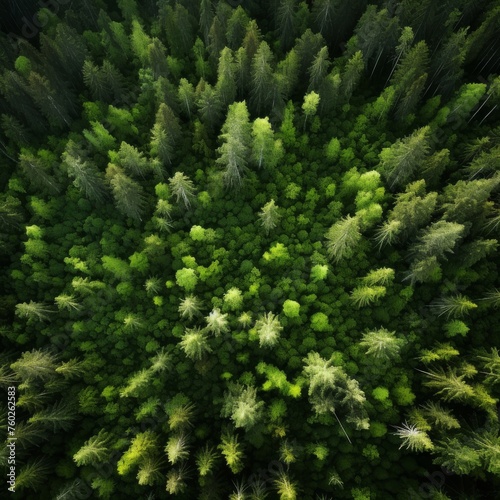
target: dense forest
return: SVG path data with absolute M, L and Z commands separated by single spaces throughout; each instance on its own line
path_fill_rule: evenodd
M 10 2 L 0 38 L 0 362 L 3 498 L 50 499 L 313 499 L 495 499 L 500 492 L 500 258 L 500 0 L 273 0 L 265 1 L 160 0 L 56 0 L 45 2 Z

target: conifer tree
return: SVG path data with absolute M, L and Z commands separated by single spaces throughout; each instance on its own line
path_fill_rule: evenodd
M 221 440 L 221 444 L 218 445 L 218 449 L 220 449 L 222 454 L 224 457 L 228 466 L 234 474 L 238 473 L 243 469 L 244 465 L 243 461 L 244 455 L 243 446 L 238 442 L 238 438 L 236 434 L 227 433 L 222 435 Z
M 192 181 L 182 172 L 176 172 L 174 176 L 169 179 L 169 184 L 172 194 L 172 195 L 176 197 L 176 202 L 180 203 L 181 199 L 184 204 L 185 208 L 189 208 L 191 204 L 195 197 L 195 192 L 196 190 Z
M 300 60 L 296 50 L 292 48 L 283 60 L 278 63 L 276 73 L 275 71 L 276 84 L 281 95 L 284 101 L 288 101 L 292 92 L 295 88 L 298 81 Z
M 405 447 L 413 451 L 425 451 L 432 450 L 434 446 L 427 433 L 419 429 L 417 426 L 405 423 L 401 427 L 396 427 L 396 431 L 394 434 L 401 438 L 402 442 L 400 448 Z
M 87 440 L 81 448 L 73 455 L 73 459 L 78 466 L 100 463 L 108 459 L 109 453 L 109 436 L 107 432 L 101 429 L 101 431 L 96 435 Z
M 108 193 L 102 174 L 97 169 L 90 161 L 83 160 L 79 157 L 73 156 L 69 151 L 65 151 L 62 157 L 64 162 L 67 167 L 68 176 L 74 179 L 73 183 L 80 191 L 84 192 L 86 197 L 93 201 L 102 202 L 106 200 Z
M 348 216 L 338 221 L 330 228 L 326 234 L 327 243 L 326 244 L 329 257 L 337 262 L 346 257 L 352 255 L 354 248 L 361 239 L 361 235 L 359 227 L 359 218 Z
M 228 322 L 227 318 L 228 314 L 221 313 L 220 309 L 214 308 L 205 319 L 207 323 L 207 330 L 212 333 L 216 336 L 218 336 L 222 333 L 227 333 L 229 330 Z
M 394 361 L 400 359 L 400 351 L 405 341 L 396 337 L 395 332 L 390 332 L 384 328 L 381 328 L 376 330 L 370 331 L 364 334 L 359 345 L 364 349 L 366 355 L 372 357 L 376 360 L 385 361 Z
M 71 428 L 76 417 L 71 405 L 63 401 L 57 401 L 52 407 L 41 410 L 32 415 L 28 420 L 29 424 L 39 425 L 50 428 L 55 432 L 63 430 L 66 431 Z
M 31 301 L 28 303 L 20 303 L 16 305 L 16 310 L 15 312 L 17 316 L 27 318 L 29 323 L 35 320 L 42 321 L 49 321 L 50 319 L 49 313 L 54 312 L 42 303 Z
M 145 208 L 145 198 L 142 186 L 127 176 L 121 168 L 110 163 L 106 171 L 106 176 L 111 185 L 117 209 L 125 215 L 136 220 L 142 220 L 142 216 Z
M 315 116 L 320 100 L 320 95 L 313 91 L 304 96 L 304 101 L 302 105 L 302 108 L 304 112 L 304 130 L 305 130 L 307 119 L 311 116 Z
M 23 173 L 34 189 L 36 190 L 40 189 L 45 190 L 52 194 L 58 193 L 60 188 L 55 178 L 49 171 L 47 164 L 43 160 L 26 150 L 23 149 L 19 157 L 19 165 Z
M 166 10 L 166 14 L 164 19 L 165 23 L 165 35 L 167 39 L 169 48 L 173 56 L 179 58 L 184 58 L 189 53 L 194 42 L 193 23 L 194 19 L 186 7 L 179 3 L 175 3 L 173 8 L 168 6 Z
M 186 356 L 193 360 L 201 360 L 204 355 L 212 351 L 204 332 L 198 328 L 193 328 L 191 329 L 186 329 L 181 341 L 179 344 Z
M 216 89 L 207 83 L 203 82 L 203 85 L 199 85 L 196 92 L 197 96 L 197 100 L 196 103 L 199 109 L 200 117 L 204 125 L 208 128 L 214 130 L 219 123 L 223 114 L 222 112 L 223 106 L 219 94 Z
M 335 30 L 337 14 L 340 5 L 338 0 L 315 0 L 312 9 L 312 17 L 315 27 L 330 44 L 332 41 Z
M 46 480 L 46 476 L 50 473 L 51 467 L 50 465 L 44 457 L 39 457 L 29 461 L 24 467 L 20 468 L 19 472 L 17 475 L 15 488 L 21 491 L 27 488 L 38 491 Z
M 195 316 L 200 314 L 201 303 L 199 299 L 192 295 L 188 295 L 182 300 L 179 306 L 178 310 L 182 317 L 187 317 L 190 321 Z
M 226 36 L 229 48 L 235 51 L 240 47 L 246 34 L 247 27 L 250 21 L 249 17 L 241 5 L 238 5 L 229 19 L 227 25 L 227 31 Z
M 217 150 L 219 157 L 215 162 L 223 167 L 223 180 L 226 187 L 233 188 L 238 188 L 242 183 L 248 159 L 251 142 L 251 127 L 249 121 L 249 114 L 245 102 L 237 102 L 229 106 L 227 117 L 219 136 L 222 144 Z
M 228 391 L 225 395 L 223 407 L 221 413 L 222 417 L 230 417 L 236 428 L 242 427 L 247 431 L 256 425 L 263 416 L 263 411 L 264 401 L 257 401 L 257 390 L 253 387 L 245 387 L 238 384 L 231 384 Z
M 151 147 L 151 154 L 158 157 L 163 164 L 171 164 L 175 154 L 175 146 L 180 136 L 181 131 L 179 122 L 172 110 L 167 104 L 161 103 L 156 116 L 156 120 L 152 130 Z
M 158 38 L 154 37 L 151 42 L 148 46 L 148 55 L 149 65 L 153 72 L 153 76 L 155 80 L 161 77 L 168 77 L 169 69 L 168 69 L 166 49 L 162 42 Z
M 348 61 L 346 65 L 341 77 L 341 88 L 343 95 L 343 100 L 348 103 L 350 100 L 352 95 L 362 76 L 364 69 L 364 65 L 363 56 L 361 51 L 357 51 Z
M 405 185 L 414 175 L 416 169 L 420 167 L 428 154 L 429 150 L 428 136 L 430 129 L 426 126 L 415 131 L 415 132 L 401 140 L 399 139 L 389 148 L 384 148 L 380 154 L 380 170 L 387 180 L 391 189 Z
M 214 16 L 212 2 L 211 0 L 201 0 L 200 5 L 200 15 L 199 24 L 203 39 L 206 45 L 209 43 L 209 34 L 212 24 Z
M 287 50 L 295 38 L 297 33 L 298 22 L 297 15 L 297 11 L 298 5 L 297 0 L 280 0 L 279 6 L 276 15 L 276 23 L 278 31 L 280 35 L 280 39 L 283 50 Z
M 325 45 L 316 55 L 308 71 L 310 76 L 310 83 L 308 88 L 308 92 L 313 91 L 318 92 L 322 86 L 323 82 L 327 75 L 331 63 L 330 62 L 328 56 L 328 49 Z
M 237 90 L 235 74 L 235 66 L 233 54 L 230 48 L 226 47 L 220 52 L 220 54 L 217 75 L 217 83 L 215 88 L 218 94 L 220 102 L 224 109 L 234 102 Z
M 252 72 L 251 77 L 252 81 L 251 98 L 251 103 L 253 111 L 258 115 L 267 114 L 271 108 L 274 94 L 273 89 L 275 82 L 273 76 L 273 55 L 269 46 L 265 41 L 262 41 L 252 61 Z
M 256 320 L 254 327 L 259 338 L 259 345 L 262 347 L 273 347 L 279 340 L 280 334 L 283 329 L 278 318 L 273 313 L 269 312 L 260 316 L 258 320 Z
M 191 120 L 191 114 L 195 112 L 195 91 L 193 85 L 184 78 L 181 78 L 178 89 L 178 95 L 179 101 L 184 112 L 188 117 Z
M 283 153 L 281 145 L 281 141 L 274 140 L 274 133 L 267 117 L 265 118 L 258 118 L 254 120 L 252 127 L 252 157 L 253 161 L 259 168 L 263 166 L 273 168 L 279 161 Z

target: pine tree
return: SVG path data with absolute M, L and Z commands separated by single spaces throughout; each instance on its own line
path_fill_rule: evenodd
M 173 56 L 180 59 L 185 58 L 192 48 L 194 41 L 194 32 L 193 28 L 194 20 L 188 10 L 181 4 L 175 2 L 174 7 L 167 6 L 164 18 L 164 30 L 169 48 Z
M 283 152 L 281 144 L 281 141 L 274 140 L 274 133 L 267 117 L 265 118 L 258 118 L 254 120 L 252 127 L 252 161 L 260 168 L 263 166 L 271 168 L 275 167 L 281 158 Z
M 243 461 L 244 457 L 243 446 L 238 442 L 238 438 L 236 434 L 227 433 L 222 435 L 221 440 L 221 444 L 218 445 L 218 449 L 220 449 L 223 456 L 225 457 L 226 463 L 233 473 L 233 474 L 237 474 L 243 469 L 244 465 Z
M 106 176 L 111 185 L 117 209 L 123 214 L 135 220 L 141 221 L 145 208 L 145 196 L 142 186 L 127 176 L 121 168 L 110 163 L 106 170 Z
M 195 113 L 195 91 L 193 85 L 184 78 L 181 78 L 178 89 L 178 95 L 179 101 L 184 112 L 190 120 L 191 118 L 191 113 Z
M 396 428 L 395 435 L 402 439 L 402 444 L 400 445 L 400 449 L 404 447 L 412 451 L 427 451 L 432 450 L 434 446 L 427 433 L 419 429 L 417 426 L 405 423 L 401 426 Z
M 391 189 L 405 185 L 411 180 L 415 172 L 422 164 L 429 152 L 429 141 L 428 136 L 430 129 L 428 125 L 419 129 L 401 140 L 399 138 L 390 148 L 383 148 L 380 154 L 380 169 L 389 184 Z
M 330 43 L 333 41 L 333 37 L 335 30 L 338 12 L 340 5 L 338 0 L 315 0 L 313 4 L 312 13 L 313 22 L 316 28 L 326 40 Z
M 273 55 L 269 46 L 264 40 L 260 45 L 252 61 L 252 72 L 251 77 L 252 81 L 251 96 L 251 103 L 254 113 L 258 115 L 267 114 L 272 107 L 274 93 L 273 88 L 275 81 L 273 77 Z
M 71 118 L 65 105 L 60 96 L 52 87 L 47 78 L 33 71 L 29 75 L 28 81 L 29 83 L 28 91 L 41 112 L 54 127 L 62 128 L 70 126 Z
M 489 179 L 483 179 L 468 181 L 459 181 L 454 184 L 448 184 L 444 189 L 442 197 L 442 208 L 444 212 L 443 218 L 448 221 L 464 224 L 484 214 L 489 196 L 500 184 L 500 175 Z
M 19 378 L 24 381 L 27 381 L 38 378 L 44 381 L 47 381 L 51 379 L 56 375 L 57 357 L 48 350 L 39 350 L 25 351 L 18 360 L 11 364 L 10 367 Z
M 148 430 L 138 434 L 133 438 L 129 447 L 122 456 L 118 462 L 117 469 L 119 475 L 125 475 L 130 472 L 130 470 L 138 465 L 153 454 L 157 449 L 157 438 L 156 434 Z
M 242 47 L 245 51 L 248 61 L 252 61 L 259 47 L 262 40 L 262 36 L 255 19 L 252 19 L 248 24 L 246 30 L 245 36 L 243 40 Z
M 57 401 L 52 407 L 41 410 L 31 416 L 28 420 L 28 424 L 40 425 L 51 428 L 54 433 L 61 430 L 68 431 L 72 426 L 76 416 L 70 405 L 62 401 Z
M 158 38 L 154 37 L 151 42 L 148 46 L 147 50 L 148 54 L 149 65 L 153 72 L 153 76 L 155 80 L 161 77 L 168 77 L 169 69 L 168 69 L 166 49 L 162 42 Z
M 170 400 L 165 406 L 165 411 L 168 416 L 168 424 L 171 431 L 181 431 L 189 429 L 193 425 L 192 421 L 194 414 L 195 407 L 185 395 L 181 393 L 179 393 Z
M 198 328 L 194 328 L 190 329 L 186 329 L 181 341 L 179 344 L 186 356 L 193 360 L 201 360 L 206 353 L 210 353 L 212 351 L 204 332 Z
M 464 295 L 459 294 L 454 296 L 445 297 L 433 303 L 431 307 L 435 308 L 438 312 L 440 316 L 445 314 L 448 320 L 451 317 L 461 317 L 469 313 L 469 311 L 474 309 L 479 306 L 471 301 Z
M 276 85 L 285 103 L 289 99 L 291 94 L 297 85 L 299 73 L 299 68 L 300 64 L 299 57 L 295 49 L 292 48 L 283 60 L 278 63 L 276 72 L 275 73 Z
M 432 59 L 431 72 L 431 81 L 435 86 L 435 92 L 445 96 L 450 95 L 463 74 L 462 66 L 465 59 L 467 48 L 467 32 L 468 28 L 461 28 L 448 36 L 446 40 L 440 47 L 440 49 Z
M 168 461 L 173 465 L 180 461 L 186 460 L 189 456 L 189 452 L 188 447 L 187 438 L 183 433 L 177 434 L 170 437 L 165 448 L 165 452 L 167 453 Z
M 360 286 L 353 289 L 351 293 L 350 298 L 357 307 L 362 307 L 377 301 L 381 297 L 383 297 L 386 293 L 386 288 L 383 286 Z
M 458 241 L 462 237 L 464 230 L 464 226 L 457 223 L 440 220 L 427 228 L 411 250 L 418 260 L 430 256 L 434 256 L 439 258 L 443 258 L 445 253 L 452 251 Z
M 196 463 L 200 476 L 203 477 L 209 474 L 212 470 L 215 463 L 217 459 L 217 455 L 216 451 L 207 444 L 204 445 L 206 446 L 198 451 L 196 458 Z
M 297 500 L 297 484 L 291 481 L 287 473 L 281 471 L 277 478 L 273 482 L 277 490 L 280 500 Z
M 224 295 L 224 310 L 228 310 L 235 311 L 241 309 L 241 308 L 243 302 L 243 298 L 241 290 L 235 287 L 231 287 Z
M 226 47 L 220 52 L 217 75 L 217 82 L 215 88 L 218 94 L 220 102 L 224 109 L 234 102 L 237 90 L 236 84 L 234 56 L 230 48 Z
M 356 48 L 360 49 L 368 69 L 371 69 L 372 75 L 380 61 L 384 61 L 383 57 L 384 53 L 386 58 L 393 50 L 397 40 L 398 24 L 398 19 L 390 14 L 388 10 L 384 8 L 378 11 L 376 5 L 369 5 L 359 20 L 355 29 L 356 43 Z
M 227 117 L 220 134 L 219 138 L 222 144 L 217 150 L 219 157 L 215 162 L 223 167 L 223 180 L 226 187 L 233 188 L 238 188 L 242 183 L 243 175 L 246 170 L 247 163 L 251 141 L 251 127 L 249 121 L 249 114 L 245 102 L 238 102 L 229 106 Z
M 182 318 L 183 317 L 187 317 L 190 321 L 195 316 L 200 314 L 201 305 L 201 301 L 196 297 L 192 295 L 189 295 L 182 299 L 180 304 L 178 310 Z
M 331 64 L 328 57 L 328 49 L 325 45 L 316 55 L 308 71 L 310 76 L 310 81 L 308 89 L 308 92 L 313 91 L 318 92 L 322 86 L 323 82 L 326 77 L 328 73 L 329 68 Z
M 214 16 L 212 2 L 212 0 L 201 0 L 200 5 L 200 15 L 199 24 L 200 28 L 205 44 L 208 45 L 209 41 L 209 35 L 213 20 Z
M 38 302 L 30 301 L 29 303 L 25 303 L 27 302 L 17 304 L 15 313 L 17 316 L 27 318 L 29 323 L 35 320 L 42 321 L 50 321 L 49 313 L 50 314 L 54 312 L 43 304 Z
M 262 207 L 262 211 L 258 213 L 261 220 L 261 223 L 265 230 L 267 235 L 269 235 L 270 231 L 274 229 L 277 225 L 281 217 L 278 210 L 279 209 L 276 205 L 273 199 Z
M 221 20 L 218 15 L 214 16 L 208 35 L 207 48 L 210 54 L 211 60 L 215 62 L 219 60 L 220 53 L 226 45 L 225 30 Z
M 224 402 L 221 414 L 224 417 L 230 417 L 236 428 L 243 428 L 247 431 L 256 425 L 261 419 L 263 415 L 263 411 L 264 401 L 257 401 L 257 390 L 252 386 L 245 387 L 238 384 L 230 384 L 229 391 L 225 393 Z
M 343 100 L 348 103 L 350 101 L 351 97 L 363 74 L 364 68 L 364 63 L 363 56 L 361 51 L 357 51 L 348 61 L 342 74 L 341 79 L 342 83 L 341 88 L 343 95 Z
M 51 466 L 47 461 L 45 457 L 40 457 L 29 461 L 25 466 L 20 469 L 17 475 L 15 487 L 19 490 L 30 489 L 37 491 L 41 489 L 51 471 Z
M 278 31 L 280 35 L 281 46 L 284 51 L 288 50 L 297 34 L 298 23 L 297 14 L 297 9 L 298 7 L 297 0 L 280 0 L 280 4 L 276 16 L 276 23 Z
M 60 374 L 66 379 L 71 379 L 80 377 L 85 374 L 87 369 L 85 362 L 79 361 L 75 358 L 73 358 L 68 361 L 61 363 L 56 369 L 55 371 Z
M 260 347 L 273 347 L 279 340 L 283 328 L 278 319 L 273 313 L 269 312 L 260 316 L 258 320 L 256 320 L 254 328 L 259 338 L 259 343 Z
M 333 224 L 326 234 L 327 243 L 326 244 L 328 253 L 330 258 L 337 262 L 353 254 L 354 248 L 361 239 L 361 235 L 359 227 L 359 218 L 348 216 Z
M 428 223 L 435 209 L 437 200 L 437 193 L 433 192 L 425 195 L 425 181 L 419 180 L 406 186 L 405 193 L 401 193 L 396 196 L 396 203 L 388 218 L 389 221 L 398 220 L 401 224 L 400 231 L 401 237 L 405 239 L 414 234 L 418 228 Z
M 178 204 L 182 200 L 186 209 L 190 208 L 191 203 L 194 199 L 196 190 L 192 181 L 182 172 L 176 172 L 173 177 L 169 178 L 169 184 L 172 195 L 176 197 L 176 201 Z
M 87 160 L 82 160 L 80 156 L 75 156 L 68 150 L 72 147 L 68 144 L 66 150 L 62 156 L 63 161 L 67 168 L 68 176 L 74 179 L 73 183 L 79 190 L 83 192 L 88 199 L 97 202 L 104 202 L 108 196 L 108 192 L 102 174 L 98 171 L 96 166 Z
M 217 337 L 222 333 L 227 333 L 229 330 L 228 322 L 227 318 L 228 314 L 221 313 L 220 309 L 214 308 L 205 319 L 207 323 L 206 329 Z
M 138 483 L 140 485 L 153 486 L 160 483 L 163 480 L 164 476 L 163 470 L 164 466 L 164 461 L 162 457 L 147 457 L 139 466 L 137 477 Z
M 333 361 L 322 358 L 317 352 L 312 351 L 303 359 L 304 365 L 303 372 L 309 385 L 308 393 L 310 402 L 317 415 L 332 413 L 337 419 L 345 435 L 345 430 L 336 413 L 337 409 L 346 411 L 346 421 L 354 423 L 357 429 L 367 429 L 369 425 L 364 407 L 365 397 L 356 380 L 350 379 L 341 367 L 333 365 Z
M 138 372 L 133 374 L 127 381 L 127 385 L 120 391 L 120 398 L 126 398 L 131 396 L 136 397 L 139 395 L 141 390 L 143 390 L 150 383 L 152 374 L 149 370 L 143 369 Z
M 457 401 L 466 402 L 474 399 L 475 393 L 474 388 L 465 382 L 466 374 L 458 375 L 455 369 L 449 369 L 447 372 L 441 368 L 423 373 L 426 375 L 427 379 L 423 384 L 435 390 L 435 394 L 440 396 L 445 401 Z
M 315 56 L 322 47 L 326 45 L 324 38 L 322 37 L 320 33 L 314 33 L 309 29 L 307 29 L 296 42 L 294 48 L 299 58 L 300 64 L 300 72 L 302 77 L 306 76 L 308 70 L 313 62 Z
M 222 110 L 222 103 L 219 95 L 215 88 L 213 88 L 210 84 L 203 82 L 203 85 L 198 86 L 196 91 L 197 99 L 196 103 L 199 110 L 201 120 L 206 127 L 212 130 L 216 128 L 220 121 L 223 115 Z
M 56 179 L 48 171 L 49 169 L 46 163 L 41 159 L 30 152 L 23 149 L 19 157 L 19 165 L 21 170 L 32 186 L 34 190 L 45 190 L 51 194 L 57 194 L 60 189 Z
M 181 134 L 180 123 L 170 107 L 166 103 L 161 103 L 157 112 L 155 124 L 152 129 L 151 148 L 151 155 L 158 157 L 163 164 L 171 164 L 175 155 L 174 148 Z
M 140 62 L 142 66 L 146 66 L 148 63 L 148 48 L 152 41 L 150 37 L 146 34 L 143 28 L 137 18 L 132 20 L 132 32 L 130 36 L 131 43 L 131 47 L 134 54 Z
M 112 161 L 125 169 L 127 173 L 137 177 L 144 178 L 150 170 L 147 159 L 144 156 L 136 147 L 132 146 L 124 141 L 123 140 L 117 153 L 113 152 L 108 153 Z
M 233 50 L 237 50 L 242 44 L 244 38 L 246 34 L 247 27 L 250 21 L 249 17 L 243 8 L 239 4 L 228 21 L 227 26 L 227 31 L 226 36 L 229 48 Z
M 101 429 L 98 434 L 93 436 L 85 442 L 83 446 L 73 455 L 73 459 L 78 466 L 89 465 L 95 465 L 103 462 L 107 460 L 109 456 L 109 440 L 110 438 L 107 432 Z
M 305 130 L 307 119 L 311 116 L 315 116 L 320 100 L 320 95 L 313 91 L 304 96 L 304 101 L 302 105 L 302 108 L 304 112 L 304 130 Z
M 396 337 L 395 332 L 390 332 L 384 328 L 381 328 L 376 330 L 370 331 L 364 334 L 359 344 L 365 351 L 365 355 L 372 357 L 376 360 L 385 361 L 394 361 L 400 359 L 400 351 L 405 342 L 404 340 Z

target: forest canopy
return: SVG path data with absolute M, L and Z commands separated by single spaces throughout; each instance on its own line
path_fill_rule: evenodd
M 2 24 L 0 39 L 0 374 L 3 445 L 0 460 L 13 498 L 70 500 L 86 498 L 273 499 L 491 499 L 500 492 L 500 282 L 499 278 L 500 198 L 500 1 L 372 0 L 273 0 L 267 1 L 157 0 L 57 0 L 50 2 L 19 2 Z

